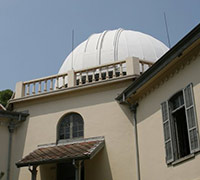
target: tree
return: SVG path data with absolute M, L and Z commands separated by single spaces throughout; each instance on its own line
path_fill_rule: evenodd
M 11 97 L 13 93 L 13 91 L 9 89 L 5 89 L 7 90 L 0 91 L 0 104 L 2 104 L 5 108 L 6 106 L 8 101 Z

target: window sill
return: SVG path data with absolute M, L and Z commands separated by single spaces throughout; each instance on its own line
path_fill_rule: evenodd
M 190 154 L 186 156 L 174 161 L 172 164 L 172 166 L 176 166 L 176 165 L 185 161 L 191 159 L 195 157 L 195 154 L 193 153 L 191 154 Z
M 57 140 L 57 144 L 61 144 L 71 142 L 75 142 L 83 139 L 82 135 L 81 137 L 71 138 L 67 139 L 63 139 Z

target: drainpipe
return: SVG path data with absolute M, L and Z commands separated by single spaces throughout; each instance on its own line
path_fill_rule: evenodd
M 10 168 L 11 158 L 12 144 L 12 138 L 15 127 L 15 124 L 11 121 L 8 126 L 9 134 L 9 140 L 8 144 L 9 142 L 8 147 L 8 157 L 7 172 L 7 180 L 10 180 Z
M 7 166 L 7 176 L 6 180 L 10 180 L 10 167 L 11 161 L 12 145 L 13 133 L 18 124 L 21 122 L 22 116 L 23 115 L 19 114 L 18 121 L 16 124 L 11 118 L 9 123 L 8 126 L 9 135 L 8 150 L 8 159 L 7 163 L 8 161 Z
M 31 173 L 31 180 L 36 180 L 37 174 L 37 166 L 32 166 L 32 170 L 29 165 L 29 170 Z
M 134 133 L 135 140 L 136 154 L 136 166 L 137 176 L 137 180 L 141 180 L 140 171 L 140 166 L 139 151 L 138 139 L 137 124 L 137 117 L 136 112 L 137 114 L 137 109 L 138 103 L 130 105 L 130 108 L 133 113 L 133 117 Z
M 83 161 L 78 161 L 76 162 L 74 158 L 73 161 L 74 162 L 72 162 L 75 168 L 75 180 L 81 180 L 81 162 Z

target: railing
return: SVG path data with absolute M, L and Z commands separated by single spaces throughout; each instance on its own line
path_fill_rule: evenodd
M 153 62 L 143 60 L 139 60 L 140 66 L 140 74 L 144 73 L 147 69 L 153 65 Z
M 102 65 L 96 67 L 75 71 L 71 70 L 66 73 L 54 75 L 29 81 L 17 83 L 16 88 L 16 93 L 15 98 L 19 98 L 21 97 L 33 95 L 55 91 L 59 89 L 63 89 L 71 87 L 78 86 L 85 84 L 92 83 L 109 80 L 110 79 L 118 78 L 129 75 L 138 75 L 143 74 L 145 70 L 149 68 L 153 63 L 148 61 L 140 60 L 137 58 L 129 58 L 129 59 L 108 64 Z
M 98 66 L 99 67 L 90 68 L 82 70 L 76 71 L 75 73 L 76 85 L 86 84 L 89 83 L 99 81 L 106 80 L 118 77 L 121 77 L 126 75 L 126 61 L 124 60 L 125 61 L 120 61 L 104 65 Z
M 33 95 L 47 92 L 62 88 L 65 88 L 65 83 L 66 85 L 68 73 L 63 73 L 65 74 L 60 74 L 46 77 L 33 80 L 24 82 L 23 84 L 24 86 L 24 90 L 25 96 Z M 62 86 L 60 86 L 60 82 L 62 81 Z

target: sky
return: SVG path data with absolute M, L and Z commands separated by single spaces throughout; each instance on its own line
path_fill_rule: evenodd
M 88 38 L 91 34 L 119 28 L 138 31 L 148 34 L 160 40 L 168 46 L 164 17 L 164 12 L 166 13 L 171 45 L 173 46 L 200 22 L 200 13 L 199 9 L 200 5 L 200 0 L 138 0 L 0 0 L 0 90 L 9 89 L 15 90 L 15 84 L 19 81 L 25 81 L 47 76 L 57 74 L 62 64 L 72 49 L 72 31 L 74 28 L 74 45 L 75 47 Z

